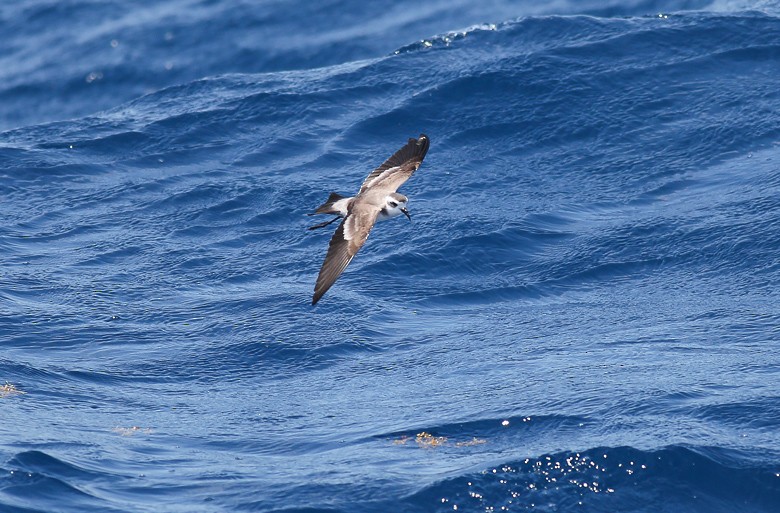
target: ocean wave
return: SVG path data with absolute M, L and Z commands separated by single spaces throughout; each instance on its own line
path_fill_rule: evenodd
M 673 446 L 649 452 L 629 447 L 595 448 L 577 452 L 561 452 L 499 464 L 479 472 L 457 476 L 424 488 L 404 501 L 411 511 L 510 511 L 518 509 L 531 509 L 545 511 L 566 511 L 576 509 L 583 511 L 679 511 L 683 510 L 692 512 L 731 511 L 742 508 L 757 512 L 770 512 L 780 498 L 775 469 L 770 466 L 737 466 L 705 448 Z

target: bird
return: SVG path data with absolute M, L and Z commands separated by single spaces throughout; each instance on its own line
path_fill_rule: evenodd
M 330 241 L 328 249 L 315 284 L 312 305 L 316 304 L 333 285 L 366 241 L 370 232 L 377 221 L 393 218 L 403 214 L 411 221 L 411 217 L 407 209 L 408 199 L 405 195 L 398 193 L 397 189 L 411 177 L 420 166 L 430 146 L 430 140 L 424 133 L 417 138 L 409 138 L 407 143 L 367 176 L 356 195 L 351 197 L 346 197 L 334 192 L 330 194 L 326 202 L 321 205 L 310 215 L 325 214 L 333 214 L 337 216 L 331 220 L 309 227 L 310 230 L 321 228 L 341 219 L 341 222 Z

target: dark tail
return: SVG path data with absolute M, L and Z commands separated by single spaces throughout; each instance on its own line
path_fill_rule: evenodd
M 314 214 L 338 214 L 341 213 L 337 210 L 333 210 L 332 205 L 336 202 L 346 197 L 334 192 L 332 192 L 329 196 L 326 202 L 319 206 L 316 210 Z

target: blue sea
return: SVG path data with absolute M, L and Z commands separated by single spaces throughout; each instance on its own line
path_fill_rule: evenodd
M 780 512 L 780 1 L 707 0 L 410 1 L 12 0 L 0 3 L 0 512 L 5 513 L 112 512 L 298 512 L 499 512 L 772 513 Z M 380 224 L 340 279 L 316 306 L 310 305 L 315 281 L 336 225 L 310 232 L 307 227 L 326 218 L 307 216 L 333 191 L 352 196 L 368 173 L 421 132 L 432 142 L 421 169 L 399 190 L 410 198 L 411 223 L 402 216 Z

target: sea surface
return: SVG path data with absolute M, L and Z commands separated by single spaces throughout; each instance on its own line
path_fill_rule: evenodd
M 421 1 L 14 0 L 0 3 L 0 513 L 116 512 L 306 512 L 498 512 L 774 513 L 780 511 L 780 1 Z M 312 308 L 313 285 L 336 225 L 310 232 L 306 227 L 326 219 L 307 217 L 332 191 L 353 195 L 366 175 L 407 141 L 425 132 L 432 144 L 421 169 L 399 190 L 410 197 L 411 224 L 403 217 L 381 223 L 335 286 Z

